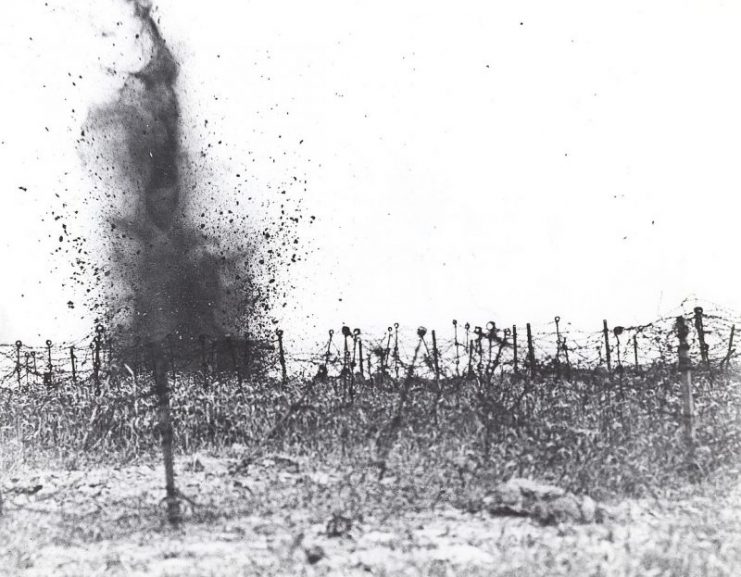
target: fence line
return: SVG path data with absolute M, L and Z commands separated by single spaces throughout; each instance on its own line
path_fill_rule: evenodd
M 604 370 L 608 372 L 635 369 L 658 363 L 675 364 L 677 358 L 676 315 L 633 326 L 613 326 L 605 319 L 602 330 L 587 332 L 573 329 L 559 317 L 536 331 L 528 324 L 527 339 L 516 327 L 500 327 L 493 321 L 479 325 L 452 321 L 448 335 L 437 327 L 434 346 L 424 327 L 419 327 L 414 335 L 397 324 L 392 324 L 382 336 L 368 337 L 359 329 L 344 327 L 338 332 L 330 330 L 325 344 L 307 352 L 286 351 L 282 329 L 266 338 L 249 340 L 226 337 L 217 340 L 204 337 L 192 340 L 166 339 L 165 348 L 173 374 L 178 371 L 208 373 L 213 377 L 232 373 L 240 383 L 253 372 L 249 363 L 260 360 L 262 369 L 286 382 L 291 378 L 351 374 L 362 378 L 381 373 L 397 377 L 409 371 L 411 354 L 419 343 L 424 347 L 411 368 L 417 377 L 448 378 L 467 373 L 487 373 L 495 368 L 500 371 L 563 375 L 574 370 Z M 92 334 L 75 341 L 57 344 L 48 340 L 41 346 L 30 346 L 20 341 L 10 344 L 0 344 L 0 387 L 41 385 L 52 387 L 62 382 L 92 381 L 97 384 L 112 369 L 135 376 L 146 372 L 147 346 L 142 338 L 121 347 L 99 324 Z M 690 361 L 695 367 L 727 367 L 739 357 L 734 345 L 735 327 L 741 319 L 737 314 L 713 308 L 709 313 L 699 306 L 680 314 L 691 328 L 688 335 Z

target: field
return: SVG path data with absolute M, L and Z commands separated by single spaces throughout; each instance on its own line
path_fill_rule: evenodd
M 539 575 L 736 576 L 741 566 L 741 460 L 741 380 L 729 366 L 695 367 L 692 382 L 694 404 L 692 440 L 686 436 L 679 371 L 670 363 L 632 368 L 554 371 L 544 366 L 525 375 L 487 369 L 437 379 L 415 375 L 412 362 L 398 379 L 387 373 L 324 375 L 309 378 L 239 377 L 194 372 L 168 375 L 179 518 L 169 523 L 161 452 L 161 417 L 151 375 L 111 371 L 99 380 L 4 390 L 1 446 L 3 514 L 0 520 L 0 571 L 9 575 Z M 555 502 L 544 493 L 508 501 L 507 486 L 528 478 L 544 491 L 562 491 Z M 588 502 L 598 513 L 584 514 Z
M 172 528 L 165 522 L 160 502 L 161 470 L 154 462 L 144 460 L 119 467 L 96 466 L 77 471 L 26 468 L 12 472 L 14 486 L 44 485 L 35 496 L 14 496 L 15 505 L 7 509 L 0 530 L 4 545 L 2 556 L 3 575 L 200 575 L 498 575 L 509 576 L 602 575 L 733 576 L 741 564 L 741 490 L 729 480 L 739 471 L 728 469 L 727 477 L 683 491 L 659 492 L 655 498 L 611 500 L 614 518 L 602 524 L 569 524 L 545 527 L 526 518 L 496 517 L 483 511 L 472 512 L 454 505 L 455 497 L 432 504 L 421 481 L 403 471 L 410 465 L 398 462 L 399 473 L 379 482 L 374 471 L 363 478 L 363 466 L 338 456 L 327 456 L 318 464 L 314 458 L 267 455 L 242 475 L 229 474 L 229 469 L 239 458 L 198 453 L 176 460 L 180 487 L 193 500 L 180 527 Z M 326 528 L 337 509 L 353 516 L 349 531 L 331 538 Z

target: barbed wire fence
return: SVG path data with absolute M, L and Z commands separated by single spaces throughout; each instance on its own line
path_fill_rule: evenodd
M 414 348 L 421 344 L 421 351 L 410 368 L 418 378 L 439 379 L 491 374 L 495 368 L 500 374 L 569 377 L 584 371 L 604 371 L 610 374 L 659 364 L 672 365 L 678 362 L 677 318 L 681 316 L 692 328 L 689 335 L 690 359 L 695 370 L 729 368 L 738 358 L 735 342 L 736 325 L 741 326 L 741 316 L 729 310 L 694 308 L 644 324 L 628 326 L 612 326 L 604 319 L 602 330 L 589 332 L 576 329 L 556 315 L 549 324 L 534 329 L 531 325 L 503 327 L 492 321 L 479 326 L 453 320 L 446 333 L 421 327 L 413 332 L 394 323 L 382 335 L 368 336 L 356 328 L 342 327 L 340 331 L 328 330 L 327 343 L 314 351 L 287 351 L 282 330 L 266 338 L 250 339 L 226 336 L 216 339 L 203 336 L 196 339 L 185 340 L 172 336 L 165 339 L 165 350 L 172 373 L 199 373 L 204 380 L 231 378 L 240 386 L 255 373 L 257 358 L 261 361 L 261 377 L 266 372 L 284 382 L 313 377 L 356 377 L 367 381 L 379 376 L 398 379 L 408 373 Z M 39 347 L 19 341 L 0 345 L 0 388 L 56 387 L 62 384 L 92 384 L 99 389 L 101 380 L 113 372 L 134 377 L 147 375 L 150 343 L 139 337 L 117 349 L 118 342 L 99 324 L 93 333 L 72 341 L 58 344 L 48 340 Z
M 146 445 L 147 430 L 159 431 L 168 473 L 168 503 L 177 504 L 172 473 L 172 434 L 186 447 L 192 438 L 262 444 L 305 420 L 313 430 L 331 428 L 344 443 L 353 427 L 377 429 L 376 452 L 382 467 L 410 412 L 453 423 L 459 410 L 472 411 L 481 428 L 487 455 L 493 440 L 511 430 L 536 424 L 544 435 L 564 426 L 574 435 L 601 433 L 608 443 L 618 444 L 656 428 L 669 437 L 683 430 L 688 467 L 695 466 L 695 417 L 712 416 L 722 406 L 741 402 L 741 390 L 731 371 L 738 358 L 734 340 L 741 316 L 720 307 L 683 306 L 668 315 L 640 325 L 612 325 L 604 319 L 600 330 L 582 332 L 558 316 L 544 326 L 499 326 L 493 321 L 479 325 L 453 320 L 447 330 L 409 329 L 394 323 L 380 334 L 370 335 L 348 326 L 328 331 L 325 343 L 306 351 L 288 351 L 282 329 L 261 338 L 234 337 L 183 339 L 173 335 L 156 344 L 142 338 L 116 339 L 100 324 L 90 334 L 73 341 L 32 346 L 20 341 L 0 345 L 0 396 L 8 426 L 20 432 L 20 437 L 57 446 L 59 442 L 86 450 L 106 443 L 128 445 L 133 452 Z M 163 433 L 171 418 L 168 394 L 174 401 L 170 436 Z M 362 417 L 355 426 L 347 423 L 352 414 Z M 367 420 L 369 413 L 377 416 L 372 427 Z M 172 520 L 180 515 L 172 505 Z

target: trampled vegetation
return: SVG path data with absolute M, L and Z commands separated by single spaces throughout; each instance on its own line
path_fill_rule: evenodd
M 704 477 L 741 454 L 741 380 L 734 372 L 698 371 L 693 375 L 695 444 L 690 464 L 684 437 L 679 375 L 673 366 L 656 365 L 650 369 L 628 370 L 618 373 L 574 371 L 569 378 L 516 376 L 507 373 L 486 378 L 476 375 L 438 381 L 407 376 L 399 381 L 387 376 L 368 379 L 333 378 L 283 382 L 275 379 L 245 380 L 239 388 L 232 377 L 207 384 L 198 376 L 179 376 L 170 383 L 175 448 L 182 452 L 226 449 L 237 443 L 245 447 L 245 455 L 279 451 L 303 454 L 340 452 L 369 460 L 382 471 L 393 451 L 400 447 L 428 457 L 440 473 L 447 471 L 457 484 L 470 485 L 469 476 L 496 479 L 531 477 L 551 481 L 573 491 L 602 497 L 609 495 L 644 496 L 657 487 L 674 486 L 695 477 Z M 64 384 L 56 388 L 33 391 L 4 391 L 2 444 L 20 440 L 29 454 L 39 451 L 66 459 L 93 455 L 123 461 L 158 450 L 156 401 L 148 378 L 105 378 L 98 396 L 91 386 Z

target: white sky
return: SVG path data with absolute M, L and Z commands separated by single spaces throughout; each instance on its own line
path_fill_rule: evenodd
M 225 144 L 211 153 L 212 170 L 233 185 L 233 173 L 249 171 L 249 195 L 267 194 L 268 185 L 295 173 L 310 181 L 303 206 L 319 220 L 306 234 L 313 256 L 295 271 L 296 289 L 284 322 L 288 334 L 302 334 L 306 316 L 313 335 L 344 322 L 373 331 L 394 322 L 445 328 L 453 317 L 475 323 L 544 323 L 557 314 L 584 329 L 598 329 L 604 316 L 616 324 L 650 320 L 691 294 L 741 310 L 737 226 L 741 177 L 741 2 L 693 1 L 550 2 L 292 1 L 163 0 L 156 3 L 163 33 L 182 63 L 180 86 L 186 126 L 208 126 Z M 133 70 L 141 50 L 121 33 L 134 29 L 129 7 L 117 0 L 4 0 L 0 5 L 0 103 L 0 255 L 0 339 L 69 338 L 86 332 L 87 324 L 65 306 L 69 296 L 49 273 L 49 228 L 38 221 L 67 186 L 70 203 L 78 202 L 89 184 L 74 144 L 90 104 L 111 98 L 117 85 L 104 66 Z M 248 165 L 249 152 L 263 159 Z

